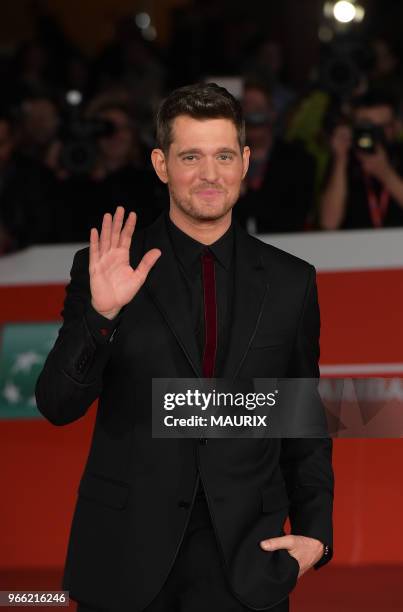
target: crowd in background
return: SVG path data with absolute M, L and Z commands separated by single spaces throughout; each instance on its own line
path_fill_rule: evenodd
M 16 48 L 14 55 L 0 59 L 0 74 L 3 86 L 0 95 L 0 255 L 8 254 L 36 243 L 88 242 L 90 226 L 99 227 L 104 212 L 113 212 L 118 203 L 138 213 L 138 227 L 149 224 L 169 203 L 166 187 L 158 181 L 150 163 L 150 151 L 154 145 L 154 114 L 159 102 L 171 88 L 219 75 L 239 78 L 242 85 L 242 103 L 245 115 L 247 144 L 251 147 L 251 163 L 233 214 L 250 233 L 265 233 L 403 226 L 403 166 L 402 111 L 403 85 L 399 52 L 386 38 L 374 37 L 365 41 L 340 40 L 326 47 L 317 66 L 313 66 L 311 80 L 301 89 L 287 82 L 282 45 L 247 23 L 225 31 L 224 41 L 214 30 L 214 21 L 206 21 L 193 31 L 186 13 L 176 19 L 171 45 L 164 50 L 144 38 L 132 15 L 117 22 L 114 39 L 94 58 L 87 58 L 69 41 L 57 23 L 47 15 L 38 20 L 37 36 Z

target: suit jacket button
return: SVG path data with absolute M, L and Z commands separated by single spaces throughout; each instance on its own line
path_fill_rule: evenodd
M 178 506 L 181 508 L 189 508 L 190 506 L 190 502 L 189 502 L 182 500 L 178 502 Z

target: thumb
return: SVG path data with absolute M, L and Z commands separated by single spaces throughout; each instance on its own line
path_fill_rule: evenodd
M 264 540 L 260 541 L 260 545 L 263 550 L 269 551 L 273 551 L 281 549 L 292 549 L 292 541 L 289 535 L 285 536 L 277 537 Z
M 136 269 L 136 271 L 141 278 L 143 282 L 144 282 L 150 270 L 154 265 L 161 254 L 161 250 L 154 248 L 149 251 L 143 256 Z

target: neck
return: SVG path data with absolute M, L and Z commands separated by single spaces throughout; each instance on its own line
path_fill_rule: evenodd
M 186 216 L 179 212 L 171 205 L 169 213 L 169 216 L 172 222 L 182 231 L 195 240 L 203 244 L 208 245 L 212 244 L 222 236 L 227 231 L 231 224 L 232 209 L 226 215 L 219 219 L 205 221 Z

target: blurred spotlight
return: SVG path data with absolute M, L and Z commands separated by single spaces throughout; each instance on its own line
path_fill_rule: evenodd
M 363 7 L 359 5 L 356 5 L 356 14 L 355 19 L 357 22 L 361 22 L 364 18 L 365 14 L 365 11 Z
M 71 90 L 66 93 L 66 100 L 69 105 L 73 106 L 77 106 L 81 104 L 83 98 L 81 92 L 77 90 Z
M 151 18 L 149 14 L 145 12 L 141 12 L 135 15 L 135 20 L 136 24 L 141 31 L 143 38 L 148 41 L 153 41 L 157 38 L 157 33 L 156 28 L 152 25 Z
M 336 3 L 333 8 L 333 14 L 336 20 L 342 23 L 348 23 L 354 20 L 356 16 L 356 9 L 353 3 L 348 1 L 341 0 Z
M 361 22 L 365 15 L 365 9 L 354 0 L 349 1 L 345 0 L 340 0 L 335 2 L 325 2 L 323 9 L 324 16 L 329 19 L 334 20 L 338 23 L 344 25 L 353 22 Z
M 149 28 L 151 24 L 151 19 L 149 14 L 145 12 L 140 12 L 135 16 L 135 20 L 136 24 L 140 29 L 144 30 Z

